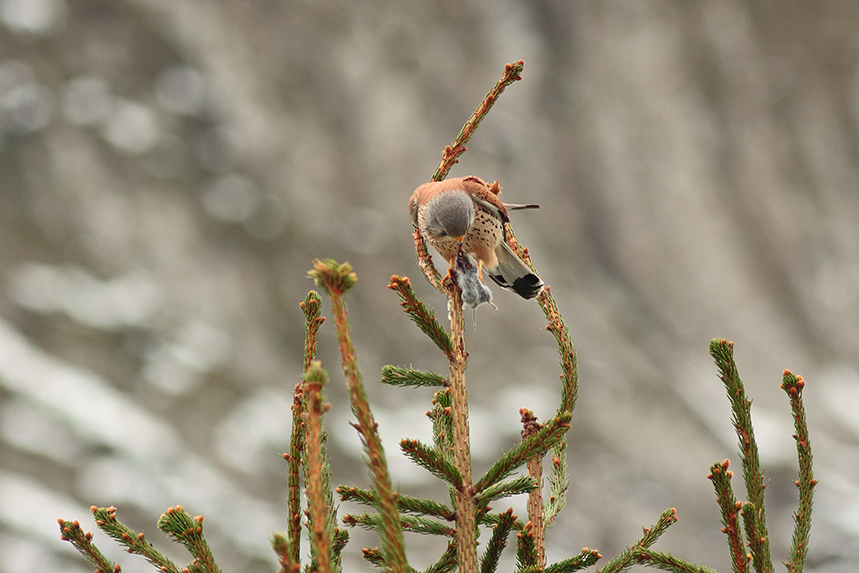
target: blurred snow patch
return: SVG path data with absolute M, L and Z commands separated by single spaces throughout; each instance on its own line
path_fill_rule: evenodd
M 786 466 L 792 466 L 796 464 L 796 442 L 792 437 L 794 430 L 792 418 L 785 412 L 776 412 L 753 404 L 751 409 L 752 423 L 761 461 L 765 467 Z
M 156 113 L 149 107 L 138 103 L 117 98 L 113 110 L 104 127 L 103 135 L 106 140 L 118 150 L 129 155 L 135 156 L 144 154 L 154 148 L 160 137 Z
M 71 520 L 85 518 L 92 515 L 89 509 L 37 482 L 32 475 L 21 475 L 9 473 L 0 473 L 0 523 L 4 524 L 3 530 L 10 529 L 24 534 L 28 537 L 39 539 L 51 546 L 59 542 L 59 528 L 57 522 L 58 518 Z M 30 571 L 38 570 L 31 565 Z
M 158 76 L 156 84 L 156 93 L 160 103 L 167 109 L 172 112 L 185 115 L 196 115 L 203 111 L 205 106 L 207 83 L 203 73 L 196 69 L 188 66 L 172 66 L 163 70 Z
M 75 566 L 71 567 L 55 555 L 47 551 L 45 545 L 40 545 L 26 538 L 17 536 L 0 534 L 0 570 L 4 573 L 29 573 L 33 571 L 62 571 L 66 573 L 89 573 L 93 570 L 91 566 L 85 566 L 85 561 L 79 557 L 69 544 L 61 544 L 57 549 L 67 549 L 73 553 L 72 557 L 75 561 Z M 56 539 L 50 543 L 49 547 L 56 546 Z
M 107 81 L 99 77 L 85 76 L 80 76 L 69 81 L 63 88 L 62 101 L 63 114 L 71 123 L 82 126 L 94 126 L 103 124 L 111 115 L 114 105 L 114 99 Z
M 293 401 L 292 395 L 281 390 L 265 389 L 255 393 L 236 407 L 216 428 L 216 446 L 220 459 L 233 468 L 248 474 L 256 474 L 272 460 L 276 460 L 283 451 L 291 433 L 292 420 L 291 409 Z
M 417 403 L 402 406 L 396 409 L 387 409 L 377 406 L 373 406 L 373 413 L 378 426 L 390 472 L 397 482 L 402 485 L 419 485 L 431 483 L 437 479 L 425 469 L 418 466 L 404 455 L 399 446 L 400 441 L 406 438 L 418 440 L 425 444 L 432 444 L 432 423 L 426 415 L 428 403 Z M 325 423 L 327 428 L 340 450 L 354 459 L 364 461 L 366 457 L 363 446 L 356 430 L 349 424 L 355 421 L 349 411 L 344 409 L 335 409 L 330 412 Z
M 859 437 L 859 391 L 859 372 L 851 366 L 841 365 L 830 368 L 822 375 L 819 383 L 814 386 L 822 395 L 823 402 L 828 408 L 833 416 L 837 420 L 855 436 Z
M 179 330 L 174 341 L 164 342 L 147 355 L 144 367 L 144 375 L 147 380 L 162 390 L 172 394 L 180 394 L 195 388 L 201 381 L 201 375 L 223 364 L 232 347 L 232 342 L 228 333 L 215 325 L 200 319 L 191 319 Z
M 8 110 L 14 125 L 22 132 L 35 132 L 45 127 L 50 122 L 53 107 L 52 95 L 46 86 L 36 83 L 19 85 L 8 93 L 3 102 L 4 107 Z
M 819 301 L 831 310 L 839 311 L 844 310 L 849 306 L 855 304 L 857 300 L 857 287 L 859 287 L 859 271 L 855 265 L 828 260 L 820 263 L 814 276 L 813 283 L 813 293 Z
M 555 413 L 560 403 L 557 387 L 517 385 L 502 389 L 501 393 L 499 410 L 510 414 L 504 416 L 505 420 L 498 420 L 496 424 L 500 432 L 503 426 L 510 435 L 519 435 L 521 429 L 521 424 L 512 423 L 522 420 L 518 410 L 523 407 L 533 411 L 539 418 L 541 423 L 552 417 Z
M 24 63 L 12 60 L 0 64 L 0 106 L 8 115 L 12 127 L 22 132 L 32 132 L 44 128 L 49 122 L 51 117 L 53 105 L 53 97 L 49 89 L 36 81 L 34 72 L 31 67 Z
M 231 174 L 220 178 L 204 190 L 202 198 L 204 208 L 213 218 L 232 223 L 246 221 L 258 209 L 260 202 L 260 192 L 256 185 L 248 178 L 237 174 Z
M 37 408 L 27 401 L 13 398 L 3 403 L 0 409 L 0 432 L 5 442 L 17 448 L 64 463 L 70 463 L 82 455 L 83 450 L 82 445 L 69 425 L 43 409 Z
M 78 488 L 81 497 L 99 506 L 113 505 L 127 509 L 129 505 L 133 505 L 147 512 L 158 514 L 174 503 L 172 496 L 157 477 L 141 469 L 140 465 L 120 456 L 109 456 L 96 459 L 86 465 L 78 477 Z
M 11 272 L 8 281 L 8 290 L 13 300 L 22 307 L 38 313 L 63 312 L 74 320 L 92 327 L 110 330 L 133 326 L 143 326 L 162 307 L 162 289 L 142 272 L 132 272 L 125 276 L 105 281 L 95 278 L 85 270 L 74 266 L 57 266 L 29 263 Z
M 129 397 L 112 388 L 105 380 L 87 371 L 81 370 L 54 358 L 35 346 L 6 322 L 0 320 L 0 387 L 13 394 L 23 396 L 69 423 L 82 438 L 123 452 L 130 457 L 149 459 L 170 456 L 182 443 L 173 428 L 141 407 Z
M 392 230 L 385 213 L 377 209 L 365 207 L 354 207 L 350 209 L 348 217 L 344 217 L 335 228 L 339 230 L 339 235 L 343 245 L 358 253 L 368 255 L 377 254 L 387 241 Z M 335 229 L 329 228 L 327 234 Z
M 37 34 L 43 34 L 49 32 L 62 22 L 68 9 L 65 0 L 0 0 L 0 20 L 13 32 L 19 32 Z

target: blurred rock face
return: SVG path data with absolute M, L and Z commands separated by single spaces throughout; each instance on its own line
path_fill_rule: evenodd
M 177 503 L 206 516 L 221 567 L 247 571 L 272 570 L 267 534 L 285 528 L 285 468 L 277 455 L 287 448 L 292 387 L 300 376 L 303 328 L 297 304 L 312 286 L 304 276 L 314 256 L 350 260 L 360 279 L 349 300 L 360 363 L 369 382 L 387 362 L 444 372 L 444 359 L 414 330 L 385 286 L 392 273 L 417 277 L 406 202 L 509 61 L 525 59 L 524 78 L 502 96 L 453 173 L 500 180 L 505 201 L 542 203 L 543 209 L 517 217 L 516 230 L 562 307 L 579 352 L 581 390 L 570 442 L 571 502 L 548 537 L 550 561 L 587 545 L 611 557 L 668 507 L 677 507 L 680 520 L 660 547 L 723 570 L 728 563 L 706 472 L 712 462 L 735 456 L 728 409 L 706 351 L 710 337 L 732 338 L 754 408 L 767 477 L 774 559 L 784 556 L 795 495 L 791 420 L 778 384 L 783 367 L 804 375 L 817 469 L 816 518 L 810 560 L 823 572 L 856 567 L 859 376 L 859 158 L 858 6 L 826 0 L 813 12 L 761 2 L 654 3 L 440 2 L 405 8 L 390 2 L 345 3 L 159 0 L 0 0 L 0 499 L 23 500 L 0 509 L 0 571 L 84 567 L 44 524 L 61 517 L 87 520 L 89 504 L 116 505 L 131 527 L 151 530 L 159 513 Z M 537 307 L 502 292 L 468 338 L 473 447 L 479 468 L 517 440 L 519 406 L 548 417 L 557 399 L 557 356 Z M 431 397 L 370 385 L 387 445 L 430 429 L 414 427 Z M 336 480 L 354 481 L 360 456 L 342 391 L 333 384 L 329 422 Z M 420 493 L 431 481 L 390 452 L 402 491 Z M 320 357 L 337 379 L 332 330 L 323 326 Z M 364 570 L 357 547 L 378 542 L 360 533 L 347 550 L 347 569 Z M 444 300 L 420 280 L 412 282 L 443 317 Z M 418 540 L 414 563 L 428 563 L 435 548 Z

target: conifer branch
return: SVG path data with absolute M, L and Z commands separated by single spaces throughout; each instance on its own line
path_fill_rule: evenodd
M 401 300 L 401 305 L 412 321 L 450 358 L 453 352 L 453 345 L 450 336 L 447 332 L 435 318 L 433 310 L 423 303 L 417 296 L 413 290 L 408 277 L 392 276 L 388 288 L 397 292 Z
M 538 570 L 542 568 L 538 563 L 537 549 L 533 529 L 533 523 L 527 522 L 521 531 L 517 535 L 517 542 L 516 561 L 518 570 Z
M 493 527 L 499 524 L 501 521 L 498 514 L 484 512 L 479 515 L 479 524 L 486 526 Z M 513 525 L 513 529 L 520 531 L 524 530 L 525 524 L 514 515 L 517 518 Z
M 273 533 L 271 540 L 271 545 L 277 557 L 280 568 L 279 573 L 300 573 L 301 567 L 300 562 L 293 559 L 290 547 L 290 543 L 286 535 L 279 533 Z
M 785 370 L 781 387 L 788 394 L 794 419 L 795 432 L 793 436 L 797 444 L 799 465 L 798 480 L 794 481 L 799 491 L 799 504 L 794 516 L 795 525 L 790 553 L 790 559 L 784 563 L 790 573 L 800 573 L 804 567 L 809 541 L 813 500 L 813 492 L 817 482 L 813 475 L 811 446 L 802 395 L 805 383 L 802 377 L 792 374 L 789 370 Z
M 439 535 L 449 537 L 454 537 L 454 529 L 448 525 L 433 519 L 421 516 L 407 515 L 401 515 L 400 517 L 402 528 L 407 531 L 424 534 Z M 382 517 L 378 514 L 361 513 L 363 514 L 348 514 L 343 517 L 343 522 L 349 526 L 359 526 L 369 530 L 378 530 L 383 524 Z
M 533 476 L 523 475 L 510 480 L 498 482 L 489 486 L 475 494 L 475 502 L 479 507 L 483 507 L 495 500 L 516 495 L 530 492 L 537 488 L 537 484 Z
M 432 422 L 433 428 L 433 436 L 434 444 L 437 450 L 448 459 L 452 462 L 454 449 L 453 442 L 453 424 L 450 391 L 449 387 L 436 393 L 432 401 L 433 407 L 427 414 Z
M 387 564 L 382 551 L 377 547 L 373 548 L 362 548 L 362 557 L 379 570 L 384 570 Z
M 721 379 L 725 386 L 733 413 L 732 422 L 738 436 L 743 470 L 743 475 L 749 502 L 744 505 L 744 511 L 754 510 L 756 515 L 744 517 L 744 525 L 750 523 L 754 525 L 755 531 L 745 528 L 746 538 L 754 557 L 753 564 L 758 573 L 772 573 L 773 569 L 767 532 L 764 499 L 764 491 L 765 487 L 763 471 L 760 465 L 758 450 L 751 419 L 751 401 L 746 398 L 744 387 L 736 366 L 733 355 L 733 343 L 722 339 L 713 339 L 710 343 L 710 352 L 719 370 Z
M 722 532 L 726 534 L 731 555 L 733 573 L 747 573 L 748 563 L 742 540 L 742 533 L 739 518 L 739 514 L 742 504 L 736 500 L 730 481 L 734 474 L 729 469 L 729 460 L 725 459 L 722 463 L 715 463 L 711 468 L 711 473 L 706 477 L 713 482 L 718 504 L 721 510 L 723 527 Z
M 501 457 L 490 468 L 478 481 L 474 486 L 474 490 L 478 493 L 507 476 L 525 463 L 531 458 L 543 454 L 565 438 L 569 425 L 571 414 L 565 413 L 546 422 L 540 430 L 524 439 Z
M 318 330 L 325 321 L 325 317 L 321 316 L 321 298 L 316 292 L 311 290 L 308 293 L 304 301 L 299 305 L 305 316 L 305 343 L 304 364 L 303 371 L 306 372 L 316 355 Z
M 602 557 L 598 551 L 584 548 L 579 554 L 573 557 L 548 566 L 543 571 L 543 573 L 570 573 L 581 570 L 595 564 Z
M 545 505 L 544 514 L 544 521 L 547 528 L 551 525 L 557 515 L 566 504 L 566 492 L 570 483 L 566 458 L 566 450 L 567 440 L 563 439 L 553 448 L 551 472 L 548 479 L 549 485 L 549 494 L 548 501 Z
M 546 285 L 536 299 L 544 313 L 548 323 L 545 328 L 555 337 L 561 362 L 562 374 L 561 401 L 556 415 L 566 412 L 571 415 L 575 407 L 578 393 L 578 375 L 576 350 L 570 338 L 569 331 L 552 294 L 550 285 Z M 563 439 L 553 447 L 551 471 L 549 478 L 549 501 L 545 506 L 543 519 L 546 526 L 551 525 L 556 515 L 566 506 L 566 493 L 569 486 L 569 478 L 566 457 L 567 440 Z M 505 224 L 505 234 L 508 244 L 535 274 L 536 270 L 531 260 L 529 250 L 519 242 L 509 224 Z
M 57 520 L 60 527 L 62 540 L 70 542 L 75 549 L 88 561 L 96 566 L 97 573 L 119 573 L 120 569 L 119 565 L 112 562 L 92 543 L 93 533 L 84 531 L 77 520 L 71 521 L 64 520 L 61 518 Z M 174 568 L 170 573 L 178 573 L 178 568 Z
M 381 517 L 379 531 L 383 543 L 385 560 L 392 573 L 406 573 L 408 567 L 399 513 L 396 506 L 397 493 L 394 491 L 377 426 L 371 411 L 358 366 L 348 321 L 348 312 L 342 295 L 358 280 L 348 263 L 338 264 L 333 260 L 317 261 L 309 274 L 330 297 L 341 358 L 341 363 L 350 397 L 351 408 L 357 419 L 356 427 L 359 431 L 368 458 L 376 493 L 377 508 Z
M 498 566 L 501 554 L 507 545 L 507 539 L 516 519 L 511 507 L 507 512 L 497 514 L 498 521 L 493 527 L 492 535 L 482 558 L 480 566 L 480 573 L 494 573 Z
M 338 567 L 342 569 L 342 559 L 341 557 L 343 548 L 345 547 L 349 540 L 349 533 L 347 530 L 335 527 L 334 529 L 333 544 L 333 554 Z M 336 515 L 332 513 L 332 519 L 336 519 Z
M 460 486 L 454 488 L 453 494 L 456 517 L 456 538 L 458 566 L 460 573 L 477 573 L 478 564 L 476 547 L 477 515 L 472 484 L 472 474 L 468 415 L 467 392 L 465 382 L 465 372 L 467 357 L 464 345 L 464 328 L 463 305 L 460 286 L 448 276 L 443 283 L 448 299 L 451 325 L 450 329 L 454 352 L 448 355 L 449 362 L 453 459 L 455 467 L 460 477 Z
M 290 439 L 290 452 L 282 455 L 287 462 L 287 514 L 288 526 L 284 548 L 274 547 L 284 571 L 290 571 L 293 566 L 300 567 L 301 504 L 300 468 L 304 460 L 305 432 L 303 382 L 299 382 L 294 388 L 292 409 L 292 429 Z M 274 539 L 280 542 L 279 538 Z
M 306 457 L 307 461 L 305 477 L 307 493 L 312 555 L 318 573 L 327 573 L 340 570 L 333 558 L 332 543 L 334 529 L 330 479 L 331 470 L 326 461 L 325 446 L 325 435 L 322 425 L 322 416 L 331 406 L 323 402 L 322 390 L 328 382 L 328 376 L 319 361 L 313 361 L 304 375 L 304 384 L 306 416 Z
M 527 462 L 528 475 L 534 481 L 535 487 L 529 492 L 527 509 L 529 520 L 533 527 L 537 556 L 537 565 L 541 568 L 545 566 L 545 531 L 544 512 L 542 494 L 542 463 L 545 452 L 530 458 Z M 535 435 L 542 428 L 533 412 L 525 408 L 520 408 L 521 421 L 524 427 L 521 435 L 523 441 L 529 437 Z
M 429 371 L 421 371 L 410 368 L 402 368 L 390 365 L 385 365 L 382 370 L 382 375 L 381 382 L 387 384 L 395 386 L 432 387 L 446 387 L 448 384 L 447 380 L 441 376 Z
M 653 545 L 656 541 L 667 529 L 671 525 L 677 521 L 675 510 L 672 508 L 662 513 L 656 524 L 650 528 L 644 528 L 644 535 L 631 547 L 627 547 L 619 554 L 608 562 L 598 573 L 619 573 L 628 569 L 637 561 L 636 552 L 642 549 L 646 549 Z
M 430 254 L 428 250 L 426 242 L 419 230 L 415 227 L 413 236 L 419 268 L 422 272 L 429 283 L 440 292 L 443 292 L 442 284 L 442 276 L 435 267 Z
M 453 487 L 459 489 L 463 488 L 463 480 L 461 475 L 457 468 L 435 448 L 431 448 L 421 443 L 417 440 L 404 439 L 400 443 L 401 449 L 406 456 L 418 465 L 426 469 L 431 473 Z
M 453 520 L 453 510 L 443 504 L 433 501 L 400 494 L 397 499 L 398 507 L 400 511 L 421 515 L 437 517 L 447 520 Z M 341 485 L 336 489 L 337 493 L 341 495 L 341 501 L 349 501 L 369 506 L 375 506 L 372 490 Z
M 764 547 L 768 547 L 766 535 L 759 521 L 759 512 L 753 503 L 748 501 L 743 503 L 740 513 L 743 522 L 743 526 L 751 558 L 751 562 L 756 572 L 760 573 L 767 571 L 764 551 Z
M 220 569 L 215 562 L 210 549 L 203 535 L 203 515 L 192 518 L 180 505 L 168 509 L 159 519 L 157 525 L 159 530 L 184 546 L 195 559 L 186 567 L 193 573 L 221 573 Z
M 705 566 L 691 563 L 669 554 L 641 547 L 643 548 L 635 548 L 632 552 L 635 559 L 638 564 L 675 573 L 717 573 L 716 571 Z
M 290 440 L 290 451 L 284 457 L 288 464 L 287 500 L 288 528 L 284 546 L 281 546 L 281 540 L 275 536 L 272 541 L 279 543 L 274 548 L 285 572 L 300 564 L 301 504 L 300 471 L 304 447 L 304 403 L 302 383 L 298 383 L 294 389 L 292 411 L 292 430 Z M 303 371 L 305 375 L 316 355 L 318 330 L 326 319 L 321 314 L 321 298 L 316 292 L 311 290 L 299 305 L 305 317 L 305 346 Z
M 116 519 L 116 508 L 112 506 L 108 508 L 92 506 L 90 509 L 93 513 L 97 526 L 110 537 L 125 547 L 128 553 L 141 555 L 151 564 L 159 569 L 178 572 L 179 568 L 175 563 L 156 550 L 152 545 L 147 542 L 143 533 L 134 532 Z
M 424 571 L 424 573 L 451 573 L 456 570 L 457 558 L 456 545 L 454 541 L 451 541 L 442 555 L 438 560 Z
M 458 163 L 458 159 L 466 150 L 465 145 L 470 139 L 483 119 L 484 119 L 499 96 L 509 85 L 521 79 L 521 73 L 524 67 L 524 61 L 520 61 L 506 64 L 502 77 L 487 94 L 481 103 L 463 127 L 450 146 L 446 146 L 441 160 L 432 177 L 432 181 L 440 181 L 444 179 L 454 164 Z
M 450 146 L 446 146 L 441 159 L 432 177 L 431 181 L 441 181 L 446 177 L 453 165 L 457 163 L 459 158 L 466 150 L 465 146 L 502 92 L 510 85 L 521 78 L 521 74 L 525 63 L 521 60 L 517 62 L 506 64 L 504 73 L 501 78 L 487 94 L 481 103 L 463 127 Z M 414 235 L 414 241 L 419 267 L 428 281 L 440 292 L 445 292 L 442 283 L 442 276 L 434 266 L 425 241 L 419 231 L 415 228 Z
M 455 520 L 455 516 L 453 510 L 446 505 L 430 500 L 401 495 L 399 499 L 399 507 L 402 511 L 418 515 L 437 517 L 449 521 Z

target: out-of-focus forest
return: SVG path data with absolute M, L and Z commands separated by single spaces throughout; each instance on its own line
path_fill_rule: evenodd
M 446 301 L 423 280 L 415 263 L 407 201 L 413 189 L 429 179 L 443 151 L 510 61 L 525 60 L 524 79 L 507 89 L 480 128 L 451 176 L 475 175 L 502 183 L 504 201 L 541 203 L 542 210 L 513 213 L 513 226 L 562 309 L 579 353 L 580 394 L 570 433 L 570 503 L 548 535 L 548 561 L 570 557 L 586 545 L 612 557 L 670 506 L 680 519 L 655 547 L 724 571 L 731 567 L 708 472 L 710 464 L 729 457 L 740 474 L 728 404 L 706 348 L 711 337 L 731 338 L 750 397 L 765 472 L 773 558 L 786 559 L 796 499 L 792 417 L 780 383 L 784 367 L 803 375 L 818 480 L 808 569 L 820 572 L 856 571 L 859 561 L 859 5 L 853 0 L 784 3 L 761 0 L 652 1 L 444 0 L 421 2 L 300 0 L 0 0 L 0 572 L 92 570 L 59 535 L 56 518 L 77 519 L 93 530 L 89 505 L 116 505 L 120 519 L 183 563 L 187 558 L 154 529 L 158 515 L 176 503 L 206 518 L 207 536 L 224 571 L 275 571 L 268 535 L 286 528 L 286 465 L 292 388 L 301 375 L 304 327 L 298 304 L 313 285 L 305 274 L 317 256 L 351 262 L 360 280 L 348 296 L 358 356 L 400 490 L 444 499 L 444 488 L 396 454 L 400 437 L 428 437 L 431 391 L 393 389 L 376 382 L 384 363 L 445 372 L 446 360 L 404 315 L 387 284 L 391 274 L 406 275 L 442 318 Z M 466 335 L 475 471 L 479 474 L 520 436 L 518 408 L 529 407 L 543 420 L 553 413 L 560 393 L 557 350 L 538 306 L 491 285 L 498 311 L 482 307 Z M 328 422 L 335 483 L 368 484 L 340 375 L 332 324 L 325 324 L 319 354 L 332 376 Z M 358 548 L 379 545 L 374 535 L 357 531 L 343 555 L 346 571 L 368 571 Z M 445 544 L 412 534 L 407 551 L 415 567 L 426 567 Z M 97 534 L 100 547 L 132 573 L 150 569 Z

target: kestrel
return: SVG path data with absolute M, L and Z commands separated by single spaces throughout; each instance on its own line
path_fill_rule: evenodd
M 511 290 L 526 299 L 534 298 L 543 289 L 543 282 L 513 251 L 506 242 L 505 224 L 509 221 L 508 208 L 520 208 L 533 206 L 506 206 L 499 200 L 497 188 L 492 188 L 478 177 L 470 176 L 427 183 L 417 188 L 410 199 L 410 212 L 413 224 L 430 244 L 454 267 L 460 249 L 465 253 L 473 256 L 478 264 L 478 277 L 482 278 L 482 271 L 486 272 L 493 281 L 502 287 Z

